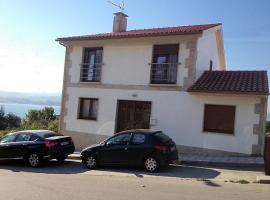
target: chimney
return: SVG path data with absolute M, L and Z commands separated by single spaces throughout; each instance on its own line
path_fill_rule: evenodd
M 127 19 L 128 15 L 127 15 L 122 12 L 118 12 L 113 14 L 115 15 L 114 17 L 113 28 L 113 32 L 125 32 L 127 29 Z

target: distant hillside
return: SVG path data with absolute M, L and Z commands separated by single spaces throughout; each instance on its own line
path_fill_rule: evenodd
M 61 94 L 53 93 L 54 94 L 36 93 L 26 93 L 10 92 L 0 91 L 0 102 L 5 103 L 10 103 L 27 104 L 46 105 L 52 105 L 59 106 L 61 101 Z

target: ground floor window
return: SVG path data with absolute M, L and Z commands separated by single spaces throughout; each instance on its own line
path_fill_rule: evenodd
M 79 101 L 79 107 L 78 118 L 81 119 L 95 120 L 97 119 L 98 103 L 98 99 L 94 98 L 80 98 Z
M 214 132 L 232 134 L 234 133 L 235 119 L 235 106 L 221 105 L 214 105 L 206 104 L 204 107 L 204 119 L 203 130 L 206 132 Z

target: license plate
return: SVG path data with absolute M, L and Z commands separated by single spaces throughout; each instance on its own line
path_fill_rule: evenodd
M 175 151 L 176 148 L 174 147 L 176 146 L 170 148 L 171 151 Z
M 61 146 L 68 145 L 70 143 L 68 142 L 61 142 L 61 144 L 60 142 Z

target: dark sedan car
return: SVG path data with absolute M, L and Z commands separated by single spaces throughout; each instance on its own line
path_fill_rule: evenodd
M 178 159 L 178 154 L 175 143 L 167 135 L 160 131 L 140 130 L 131 130 L 127 131 L 121 132 L 113 136 L 101 143 L 96 145 L 93 145 L 83 150 L 81 153 L 82 162 L 86 165 L 87 168 L 92 169 L 98 166 L 128 165 L 133 166 L 143 166 L 147 171 L 152 172 L 156 172 L 161 167 L 167 165 L 173 161 Z
M 70 153 L 71 155 L 74 151 L 74 145 L 71 137 L 61 135 L 51 131 L 45 130 L 30 130 L 28 131 L 21 131 L 12 133 L 5 136 L 0 139 L 0 160 L 5 160 L 24 159 L 32 167 L 36 167 L 40 166 L 43 160 L 48 159 L 52 159 L 54 158 L 61 162 L 65 160 Z

